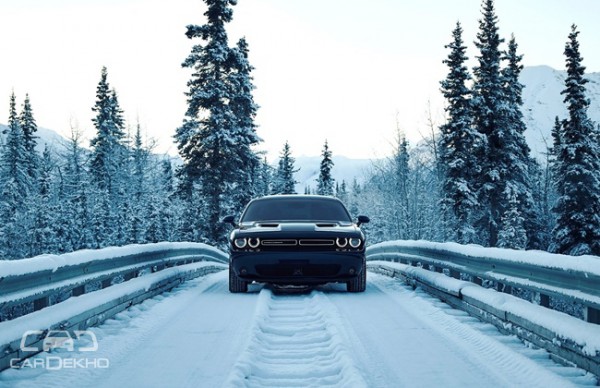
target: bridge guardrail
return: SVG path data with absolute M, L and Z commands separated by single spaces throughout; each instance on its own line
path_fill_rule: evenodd
M 465 246 L 453 243 L 437 243 L 422 241 L 390 241 L 367 247 L 367 257 L 369 269 L 389 276 L 402 278 L 413 286 L 417 285 L 446 302 L 498 327 L 502 332 L 514 334 L 547 350 L 558 357 L 600 376 L 600 257 L 590 256 L 575 257 L 538 251 L 521 251 L 475 246 Z M 550 309 L 554 298 L 580 304 L 583 308 L 583 316 L 575 317 Z M 526 290 L 534 297 L 527 301 L 512 295 L 513 289 Z M 569 321 L 571 338 L 567 338 L 561 329 L 565 321 Z M 491 286 L 503 294 L 476 286 Z M 524 314 L 515 313 L 511 308 L 521 311 L 532 310 Z M 545 324 L 545 322 L 560 322 L 556 324 Z M 397 263 L 386 264 L 381 261 Z

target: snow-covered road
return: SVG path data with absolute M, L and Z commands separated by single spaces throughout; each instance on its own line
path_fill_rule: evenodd
M 267 287 L 252 286 L 249 294 L 228 294 L 227 275 L 224 271 L 188 282 L 173 291 L 133 307 L 93 330 L 98 339 L 98 350 L 92 353 L 57 351 L 36 356 L 38 366 L 0 372 L 0 386 L 15 387 L 207 387 L 322 386 L 345 387 L 517 386 L 566 387 L 576 384 L 594 384 L 596 379 L 576 369 L 561 367 L 551 361 L 545 351 L 529 349 L 516 338 L 501 335 L 493 326 L 481 323 L 419 291 L 415 291 L 387 277 L 369 273 L 367 292 L 360 294 L 345 293 L 345 287 L 333 285 L 302 293 L 282 293 Z M 75 359 L 75 367 L 59 360 Z M 88 360 L 84 368 L 82 359 Z

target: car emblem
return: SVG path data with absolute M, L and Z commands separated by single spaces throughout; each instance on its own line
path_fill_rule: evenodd
M 296 268 L 295 270 L 294 268 L 293 276 L 302 276 L 303 274 L 303 272 L 301 268 Z

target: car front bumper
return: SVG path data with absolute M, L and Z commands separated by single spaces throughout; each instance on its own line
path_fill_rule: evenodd
M 231 252 L 230 257 L 230 265 L 237 276 L 243 280 L 279 284 L 301 285 L 312 284 L 322 284 L 332 282 L 346 282 L 356 278 L 362 272 L 365 256 L 364 252 L 235 252 Z

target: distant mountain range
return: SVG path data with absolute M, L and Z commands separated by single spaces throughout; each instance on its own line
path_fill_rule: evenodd
M 524 67 L 520 79 L 521 83 L 525 86 L 523 92 L 523 105 L 522 110 L 527 128 L 525 135 L 527 141 L 531 149 L 532 156 L 536 157 L 541 162 L 545 162 L 547 146 L 552 146 L 551 132 L 556 115 L 560 120 L 567 118 L 568 112 L 561 93 L 565 88 L 566 72 L 557 70 L 547 66 Z M 334 155 L 333 159 L 335 163 L 332 174 L 339 183 L 344 179 L 349 186 L 355 177 L 362 183 L 364 173 L 371 164 L 371 160 L 365 159 L 353 159 Z M 316 182 L 319 172 L 320 157 L 298 157 L 296 161 L 296 167 L 301 169 L 296 175 L 296 179 L 300 182 L 297 186 L 297 191 L 303 193 L 306 186 L 316 187 Z M 589 81 L 586 85 L 590 106 L 588 110 L 588 115 L 596 124 L 600 125 L 600 73 L 589 73 L 585 76 Z
M 54 152 L 62 152 L 63 148 L 62 147 L 68 144 L 68 140 L 53 130 L 39 127 L 36 135 L 38 138 L 36 150 L 40 153 L 42 153 L 47 144 Z M 3 140 L 4 136 L 4 132 L 9 129 L 6 125 L 0 124 L 0 136 Z
M 533 156 L 544 162 L 547 146 L 552 144 L 551 132 L 556 115 L 561 119 L 567 118 L 567 110 L 560 92 L 565 89 L 566 72 L 557 70 L 547 66 L 524 67 L 520 78 L 521 82 L 525 87 L 523 91 L 523 113 L 527 128 L 525 135 Z M 364 179 L 365 173 L 373 163 L 371 159 L 354 159 L 348 156 L 333 155 L 334 166 L 332 174 L 338 183 L 345 181 L 349 187 L 355 178 L 361 183 Z M 297 185 L 296 190 L 302 194 L 307 186 L 315 188 L 319 172 L 321 156 L 298 156 L 295 165 L 299 170 L 296 174 Z M 589 81 L 586 86 L 590 105 L 588 112 L 589 117 L 600 125 L 600 73 L 589 73 L 585 75 Z M 50 144 L 56 153 L 62 151 L 61 145 L 67 144 L 67 140 L 51 129 L 39 128 L 37 133 L 39 137 L 38 150 L 42 151 L 45 143 Z M 5 125 L 0 124 L 0 134 L 6 129 Z
M 555 70 L 547 66 L 524 67 L 520 79 L 521 83 L 525 85 L 523 92 L 523 112 L 527 128 L 525 135 L 528 143 L 532 151 L 532 155 L 543 161 L 547 147 L 552 145 L 551 131 L 554 125 L 555 117 L 558 116 L 560 120 L 567 118 L 568 112 L 563 100 L 564 96 L 560 93 L 565 89 L 566 72 Z M 588 110 L 588 115 L 596 124 L 600 124 L 600 73 L 589 73 L 584 76 L 590 81 L 586 85 L 590 106 Z

